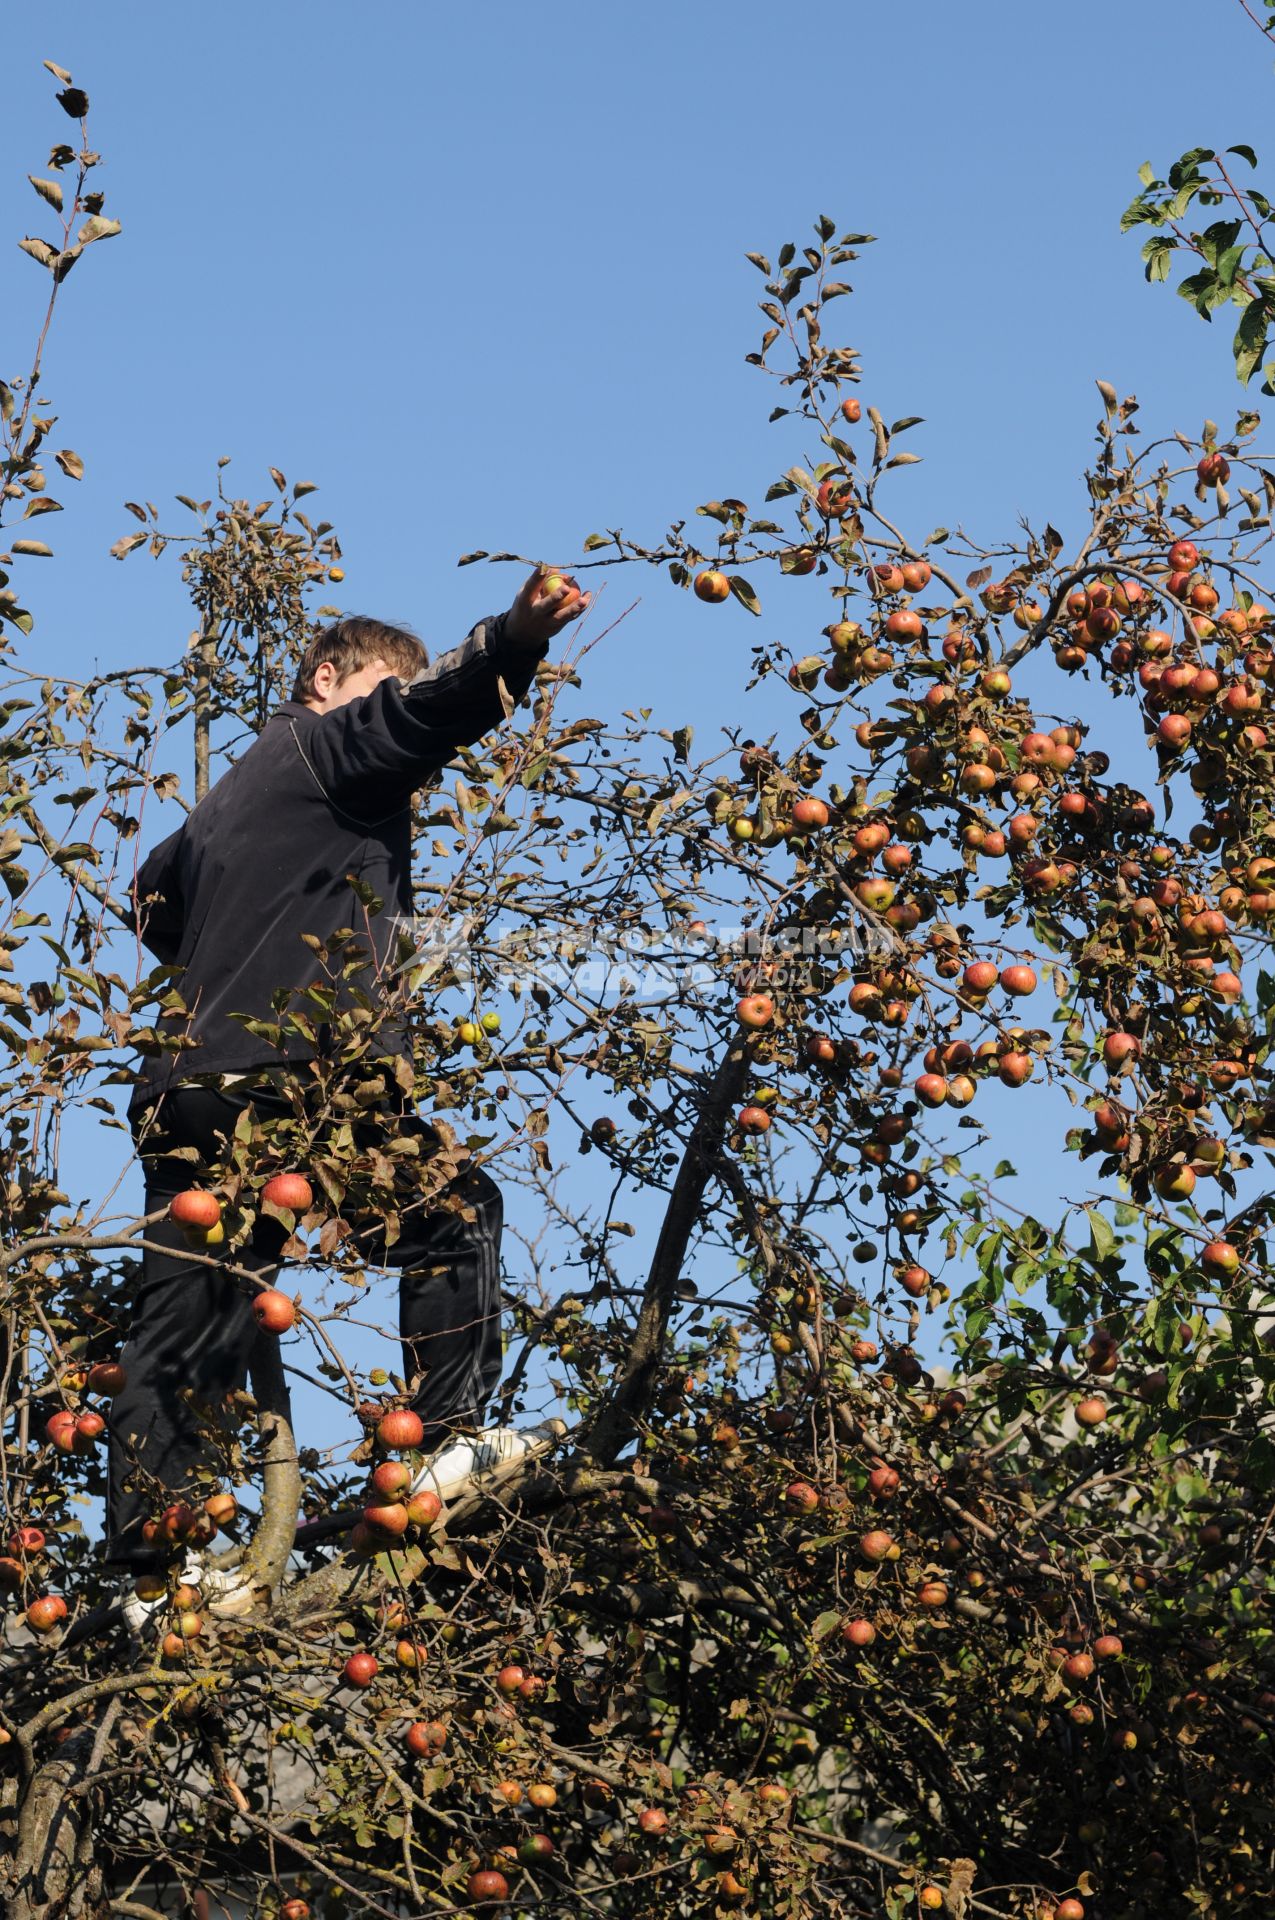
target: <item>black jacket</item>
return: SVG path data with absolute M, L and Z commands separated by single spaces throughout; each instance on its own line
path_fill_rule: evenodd
M 512 648 L 505 640 L 503 615 L 476 626 L 466 640 L 406 684 L 388 677 L 368 696 L 324 715 L 294 700 L 281 703 L 251 747 L 140 867 L 136 887 L 136 926 L 144 943 L 161 962 L 183 969 L 175 984 L 190 1015 L 163 1015 L 158 1030 L 188 1036 L 197 1047 L 145 1057 L 129 1111 L 150 1104 L 171 1084 L 195 1074 L 241 1072 L 322 1054 L 326 1036 L 285 1035 L 282 1050 L 229 1015 L 277 1022 L 272 999 L 282 989 L 298 994 L 333 977 L 302 935 L 326 941 L 340 928 L 351 928 L 374 958 L 359 983 L 375 1000 L 378 972 L 394 954 L 396 924 L 411 916 L 411 799 L 456 753 L 503 721 L 500 682 L 515 702 L 526 694 L 548 646 Z M 372 889 L 383 905 L 369 913 L 351 886 L 350 874 Z M 402 1049 L 405 1035 L 383 1030 L 379 1052 Z M 319 1024 L 323 1013 L 299 997 L 289 1004 Z M 348 986 L 337 1004 L 351 1004 Z

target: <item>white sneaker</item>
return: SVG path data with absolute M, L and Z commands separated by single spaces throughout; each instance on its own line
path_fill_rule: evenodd
M 409 1496 L 430 1489 L 444 1502 L 453 1497 L 471 1479 L 524 1456 L 546 1451 L 567 1433 L 566 1423 L 559 1419 L 551 1419 L 530 1428 L 494 1427 L 482 1430 L 471 1438 L 452 1442 L 426 1458 L 412 1483 Z
M 207 1567 L 198 1551 L 191 1549 L 180 1569 L 180 1582 L 198 1589 L 206 1608 L 217 1617 L 234 1617 L 248 1611 L 254 1603 L 254 1589 L 240 1577 L 237 1571 L 224 1571 Z M 125 1590 L 122 1606 L 124 1619 L 133 1633 L 139 1636 L 156 1624 L 170 1604 L 170 1594 L 167 1590 L 154 1599 L 145 1599 L 137 1595 L 131 1583 Z

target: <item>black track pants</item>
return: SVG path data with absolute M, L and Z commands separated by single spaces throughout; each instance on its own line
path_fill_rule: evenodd
M 212 1465 L 198 1406 L 219 1414 L 227 1395 L 245 1386 L 256 1340 L 276 1339 L 258 1330 L 243 1286 L 217 1267 L 193 1262 L 181 1228 L 165 1218 L 148 1228 L 140 1293 L 122 1360 L 128 1383 L 111 1405 L 106 1555 L 108 1563 L 142 1568 L 155 1564 L 158 1556 L 141 1538 L 142 1522 L 170 1500 L 201 1498 L 208 1489 L 195 1470 Z M 449 1211 L 403 1213 L 401 1238 L 389 1253 L 371 1241 L 359 1243 L 371 1261 L 400 1268 L 400 1317 L 404 1378 L 423 1376 L 414 1404 L 426 1428 L 424 1446 L 437 1446 L 454 1428 L 476 1424 L 501 1374 L 500 1293 L 501 1194 L 489 1175 L 475 1169 L 454 1188 L 476 1212 L 472 1223 Z M 240 1113 L 251 1101 L 262 1114 L 272 1110 L 269 1093 L 222 1091 L 187 1083 L 170 1090 L 147 1118 L 139 1143 L 145 1177 L 145 1211 L 153 1214 L 192 1183 L 198 1171 L 189 1160 L 168 1157 L 176 1147 L 194 1147 L 205 1166 L 220 1155 Z M 269 1278 L 284 1237 L 277 1221 L 259 1222 L 251 1248 L 235 1250 L 234 1261 Z

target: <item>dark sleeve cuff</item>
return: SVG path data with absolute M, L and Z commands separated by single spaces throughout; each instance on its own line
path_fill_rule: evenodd
M 511 643 L 507 637 L 508 613 L 504 612 L 483 621 L 489 655 L 497 670 L 516 697 L 521 698 L 529 689 L 534 679 L 536 667 L 547 657 L 550 641 Z

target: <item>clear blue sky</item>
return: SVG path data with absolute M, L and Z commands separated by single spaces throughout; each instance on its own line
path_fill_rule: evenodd
M 1075 0 L 1064 8 L 878 0 L 796 16 L 758 3 L 463 5 L 222 0 L 214 10 L 135 0 L 122 9 L 74 3 L 12 11 L 5 24 L 6 104 L 0 195 L 5 374 L 24 368 L 48 283 L 12 242 L 48 224 L 24 177 L 69 130 L 39 61 L 55 58 L 90 92 L 108 205 L 124 234 L 92 250 L 68 282 L 43 381 L 88 475 L 59 489 L 70 510 L 41 524 L 59 561 L 22 563 L 45 662 L 70 675 L 175 656 L 191 624 L 172 566 L 107 558 L 129 498 L 163 502 L 210 493 L 218 455 L 233 454 L 232 483 L 259 498 L 268 462 L 321 485 L 314 503 L 343 536 L 348 606 L 414 622 L 432 646 L 444 646 L 513 592 L 511 571 L 455 570 L 457 555 L 478 546 L 570 561 L 590 530 L 612 525 L 651 540 L 701 500 L 734 493 L 757 505 L 772 475 L 815 449 L 766 424 L 772 385 L 742 363 L 759 330 L 760 278 L 742 255 L 803 237 L 818 213 L 874 234 L 839 317 L 865 358 L 863 394 L 887 416 L 924 415 L 909 444 L 926 462 L 900 477 L 893 504 L 916 537 L 939 522 L 991 539 L 1013 535 L 1019 513 L 1076 532 L 1100 375 L 1139 395 L 1148 432 L 1231 418 L 1238 403 L 1224 315 L 1211 332 L 1172 293 L 1144 286 L 1136 242 L 1117 229 L 1143 159 L 1165 164 L 1190 144 L 1262 143 L 1269 108 L 1267 48 L 1229 0 Z M 654 702 L 664 725 L 693 720 L 705 747 L 713 724 L 740 718 L 752 623 L 734 603 L 710 611 L 632 567 L 606 589 L 609 612 L 641 591 L 642 606 L 592 661 L 586 710 L 608 714 Z M 814 581 L 763 582 L 766 609 L 805 651 L 829 615 Z
M 651 537 L 701 500 L 731 492 L 759 505 L 766 481 L 805 450 L 765 423 L 773 391 L 741 358 L 755 343 L 760 280 L 742 254 L 800 236 L 819 212 L 876 235 L 840 313 L 883 414 L 925 416 L 910 443 L 927 463 L 903 476 L 894 501 L 918 536 L 940 521 L 995 537 L 1021 512 L 1075 526 L 1075 475 L 1091 441 L 1097 374 L 1140 396 L 1147 425 L 1191 427 L 1238 402 L 1221 319 L 1210 332 L 1178 298 L 1143 285 L 1136 241 L 1116 229 L 1142 159 L 1169 160 L 1189 144 L 1263 143 L 1269 51 L 1235 4 L 1080 0 L 1059 11 L 994 0 L 958 9 L 916 0 L 867 0 L 792 23 L 775 7 L 666 4 L 308 4 L 98 7 L 15 8 L 6 22 L 6 119 L 0 189 L 6 365 L 22 363 L 46 281 L 8 236 L 41 230 L 43 208 L 24 181 L 68 128 L 39 60 L 54 57 L 90 90 L 108 205 L 125 229 L 75 269 L 45 380 L 89 473 L 54 529 L 61 565 L 25 565 L 46 640 L 63 670 L 157 658 L 188 630 L 180 598 L 146 561 L 110 562 L 125 499 L 207 494 L 218 455 L 256 498 L 269 462 L 314 481 L 346 544 L 349 605 L 411 619 L 442 644 L 505 594 L 508 570 L 455 572 L 457 554 L 477 546 L 572 558 L 584 534 L 606 523 Z M 596 705 L 614 710 L 658 697 L 704 723 L 726 708 L 752 633 L 743 609 L 694 607 L 658 576 L 628 568 L 612 581 L 610 605 L 640 587 L 644 606 L 593 669 Z M 819 630 L 827 614 L 818 585 L 783 580 L 766 599 Z

